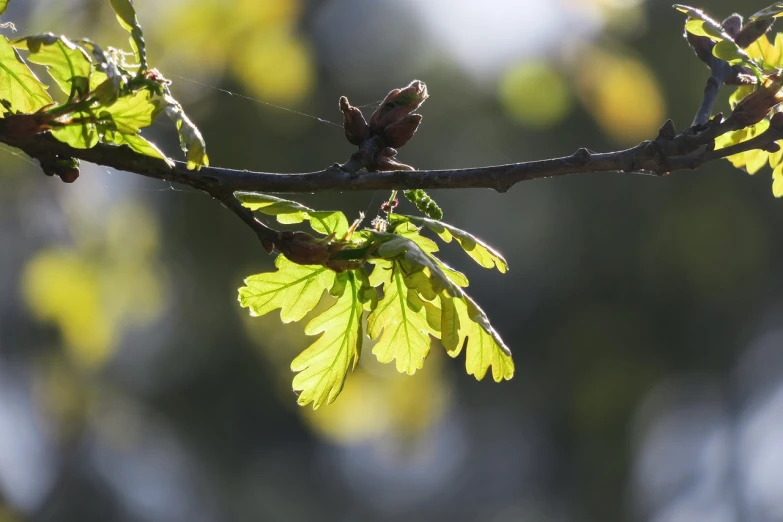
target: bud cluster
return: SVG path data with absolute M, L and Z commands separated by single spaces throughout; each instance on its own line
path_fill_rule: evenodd
M 346 97 L 340 97 L 339 107 L 343 115 L 343 125 L 346 137 L 349 142 L 360 147 L 361 163 L 368 171 L 389 170 L 414 170 L 409 166 L 396 161 L 397 148 L 404 146 L 417 131 L 423 116 L 414 113 L 429 96 L 424 82 L 416 80 L 404 88 L 391 90 L 371 116 L 368 124 L 360 109 L 351 105 Z

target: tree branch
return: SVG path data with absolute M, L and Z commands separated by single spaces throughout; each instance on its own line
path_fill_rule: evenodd
M 172 169 L 164 161 L 137 153 L 128 148 L 101 144 L 89 149 L 77 149 L 56 140 L 48 133 L 39 134 L 18 140 L 4 132 L 4 121 L 0 119 L 0 142 L 22 150 L 30 156 L 39 160 L 55 156 L 78 159 L 155 179 L 186 185 L 205 192 L 225 203 L 225 195 L 237 191 L 251 191 L 271 193 L 303 193 L 333 191 L 369 191 L 374 190 L 490 188 L 503 193 L 518 182 L 571 174 L 619 171 L 629 173 L 661 175 L 677 170 L 696 168 L 709 159 L 702 149 L 718 135 L 729 130 L 717 125 L 708 125 L 704 128 L 690 128 L 677 135 L 668 122 L 655 140 L 643 142 L 633 148 L 600 154 L 582 148 L 572 155 L 557 158 L 493 166 L 446 170 L 412 170 L 369 172 L 351 172 L 336 164 L 322 171 L 292 174 L 259 172 L 212 167 L 203 167 L 197 171 L 187 169 L 184 163 L 177 161 Z
M 719 115 L 704 124 L 694 126 L 677 133 L 671 120 L 666 122 L 655 139 L 621 151 L 596 153 L 583 148 L 571 155 L 557 158 L 493 166 L 448 170 L 409 170 L 366 172 L 352 172 L 356 162 L 351 160 L 342 165 L 336 164 L 322 171 L 296 174 L 268 173 L 203 166 L 199 171 L 187 170 L 185 163 L 175 162 L 173 168 L 162 160 L 136 153 L 129 148 L 100 144 L 88 149 L 77 149 L 57 140 L 49 133 L 27 134 L 14 132 L 13 117 L 0 119 L 0 142 L 22 150 L 31 157 L 39 160 L 47 173 L 52 173 L 46 168 L 55 160 L 74 158 L 159 180 L 186 185 L 205 192 L 221 202 L 253 230 L 267 250 L 286 251 L 292 238 L 271 229 L 255 218 L 252 212 L 242 206 L 234 196 L 236 191 L 304 193 L 334 191 L 490 188 L 502 193 L 519 182 L 572 174 L 603 172 L 620 172 L 661 176 L 677 170 L 694 169 L 709 161 L 747 150 L 764 148 L 783 137 L 783 133 L 775 126 L 750 141 L 717 151 L 713 150 L 715 137 L 742 127 L 733 116 L 725 120 Z

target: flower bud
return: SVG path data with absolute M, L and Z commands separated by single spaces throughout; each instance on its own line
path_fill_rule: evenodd
M 344 117 L 343 125 L 346 137 L 349 142 L 357 146 L 361 144 L 370 137 L 370 129 L 360 109 L 356 107 L 351 106 L 347 98 L 343 96 L 339 101 L 339 105 Z
M 403 89 L 395 89 L 390 92 L 372 115 L 369 124 L 371 131 L 376 134 L 382 134 L 384 129 L 390 125 L 397 123 L 416 110 L 429 97 L 426 86 L 422 81 L 416 80 Z
M 386 143 L 391 147 L 401 147 L 407 143 L 416 131 L 422 119 L 421 114 L 410 114 L 398 122 L 390 125 L 385 128 L 382 135 Z

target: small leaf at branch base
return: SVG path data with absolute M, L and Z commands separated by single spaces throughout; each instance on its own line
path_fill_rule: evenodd
M 12 110 L 24 113 L 32 113 L 53 102 L 44 85 L 40 82 L 5 36 L 0 36 L 0 99 L 8 102 Z
M 28 61 L 45 66 L 49 74 L 61 90 L 69 96 L 69 100 L 78 95 L 83 95 L 89 91 L 89 79 L 92 65 L 89 57 L 85 51 L 63 36 L 48 33 L 40 35 L 27 37 L 14 42 L 15 47 L 29 50 Z
M 425 308 L 416 298 L 408 295 L 415 293 L 403 283 L 403 276 L 399 262 L 376 264 L 375 270 L 387 270 L 391 267 L 390 278 L 384 286 L 384 295 L 374 312 L 368 318 L 368 336 L 378 340 L 372 351 L 381 363 L 388 363 L 396 359 L 396 371 L 412 375 L 421 368 L 430 350 L 430 329 Z
M 172 160 L 165 156 L 156 145 L 140 135 L 134 134 L 122 134 L 118 132 L 108 131 L 104 136 L 105 143 L 112 143 L 118 145 L 126 145 L 138 153 L 165 161 L 169 166 L 173 168 L 175 164 Z
M 262 273 L 248 277 L 245 281 L 245 285 L 239 289 L 239 300 L 241 307 L 249 309 L 252 316 L 261 316 L 279 308 L 281 309 L 281 320 L 285 323 L 301 320 L 304 316 L 315 308 L 324 292 L 332 287 L 335 276 L 334 272 L 321 266 L 307 266 L 293 263 L 280 254 L 274 262 L 279 271 L 271 273 Z
M 362 337 L 361 320 L 363 311 L 362 286 L 367 283 L 362 273 L 351 271 L 336 275 L 342 289 L 342 293 L 335 304 L 309 322 L 305 329 L 307 335 L 323 334 L 314 343 L 295 358 L 291 365 L 291 370 L 297 373 L 293 380 L 293 389 L 300 392 L 298 402 L 302 406 L 312 403 L 314 408 L 333 402 L 342 390 L 348 371 L 356 367 L 361 351 Z
M 348 231 L 349 227 L 348 220 L 342 212 L 336 211 L 315 211 L 295 201 L 280 198 L 262 193 L 244 192 L 236 192 L 235 197 L 247 208 L 254 211 L 259 211 L 265 215 L 274 216 L 282 224 L 297 224 L 307 220 L 315 231 L 325 235 L 333 234 L 338 239 L 342 239 Z

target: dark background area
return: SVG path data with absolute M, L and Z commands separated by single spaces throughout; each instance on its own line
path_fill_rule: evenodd
M 783 202 L 773 199 L 768 167 L 752 177 L 723 161 L 663 178 L 621 174 L 593 174 L 521 183 L 505 194 L 476 190 L 434 192 L 448 222 L 476 234 L 505 255 L 512 269 L 505 275 L 480 269 L 452 244 L 444 247 L 444 259 L 470 276 L 470 290 L 514 353 L 517 374 L 509 383 L 477 382 L 435 344 L 423 370 L 410 378 L 376 362 L 369 348 L 335 404 L 314 411 L 296 406 L 288 365 L 309 342 L 300 324 L 282 325 L 277 313 L 253 319 L 236 302 L 236 290 L 248 275 L 272 269 L 273 262 L 241 222 L 204 194 L 87 164 L 73 186 L 46 177 L 27 159 L 9 150 L 0 153 L 0 296 L 0 521 L 363 521 L 367 520 L 537 522 L 648 520 L 783 521 L 783 227 Z M 430 88 L 422 125 L 399 159 L 419 168 L 458 168 L 570 155 L 577 147 L 612 151 L 652 137 L 668 116 L 681 128 L 692 121 L 708 74 L 681 37 L 684 17 L 663 1 L 498 0 L 458 1 L 135 0 L 151 56 L 205 136 L 212 165 L 272 172 L 315 171 L 347 158 L 352 150 L 340 129 L 307 116 L 340 122 L 336 99 L 344 94 L 368 113 L 390 89 L 421 78 Z M 50 31 L 128 48 L 125 37 L 104 0 L 13 0 L 6 16 L 22 35 Z M 387 193 L 295 196 L 313 207 L 374 216 Z M 719 19 L 740 8 L 746 16 L 767 5 L 757 1 L 711 1 L 705 7 Z M 146 134 L 177 158 L 176 133 L 163 121 Z

